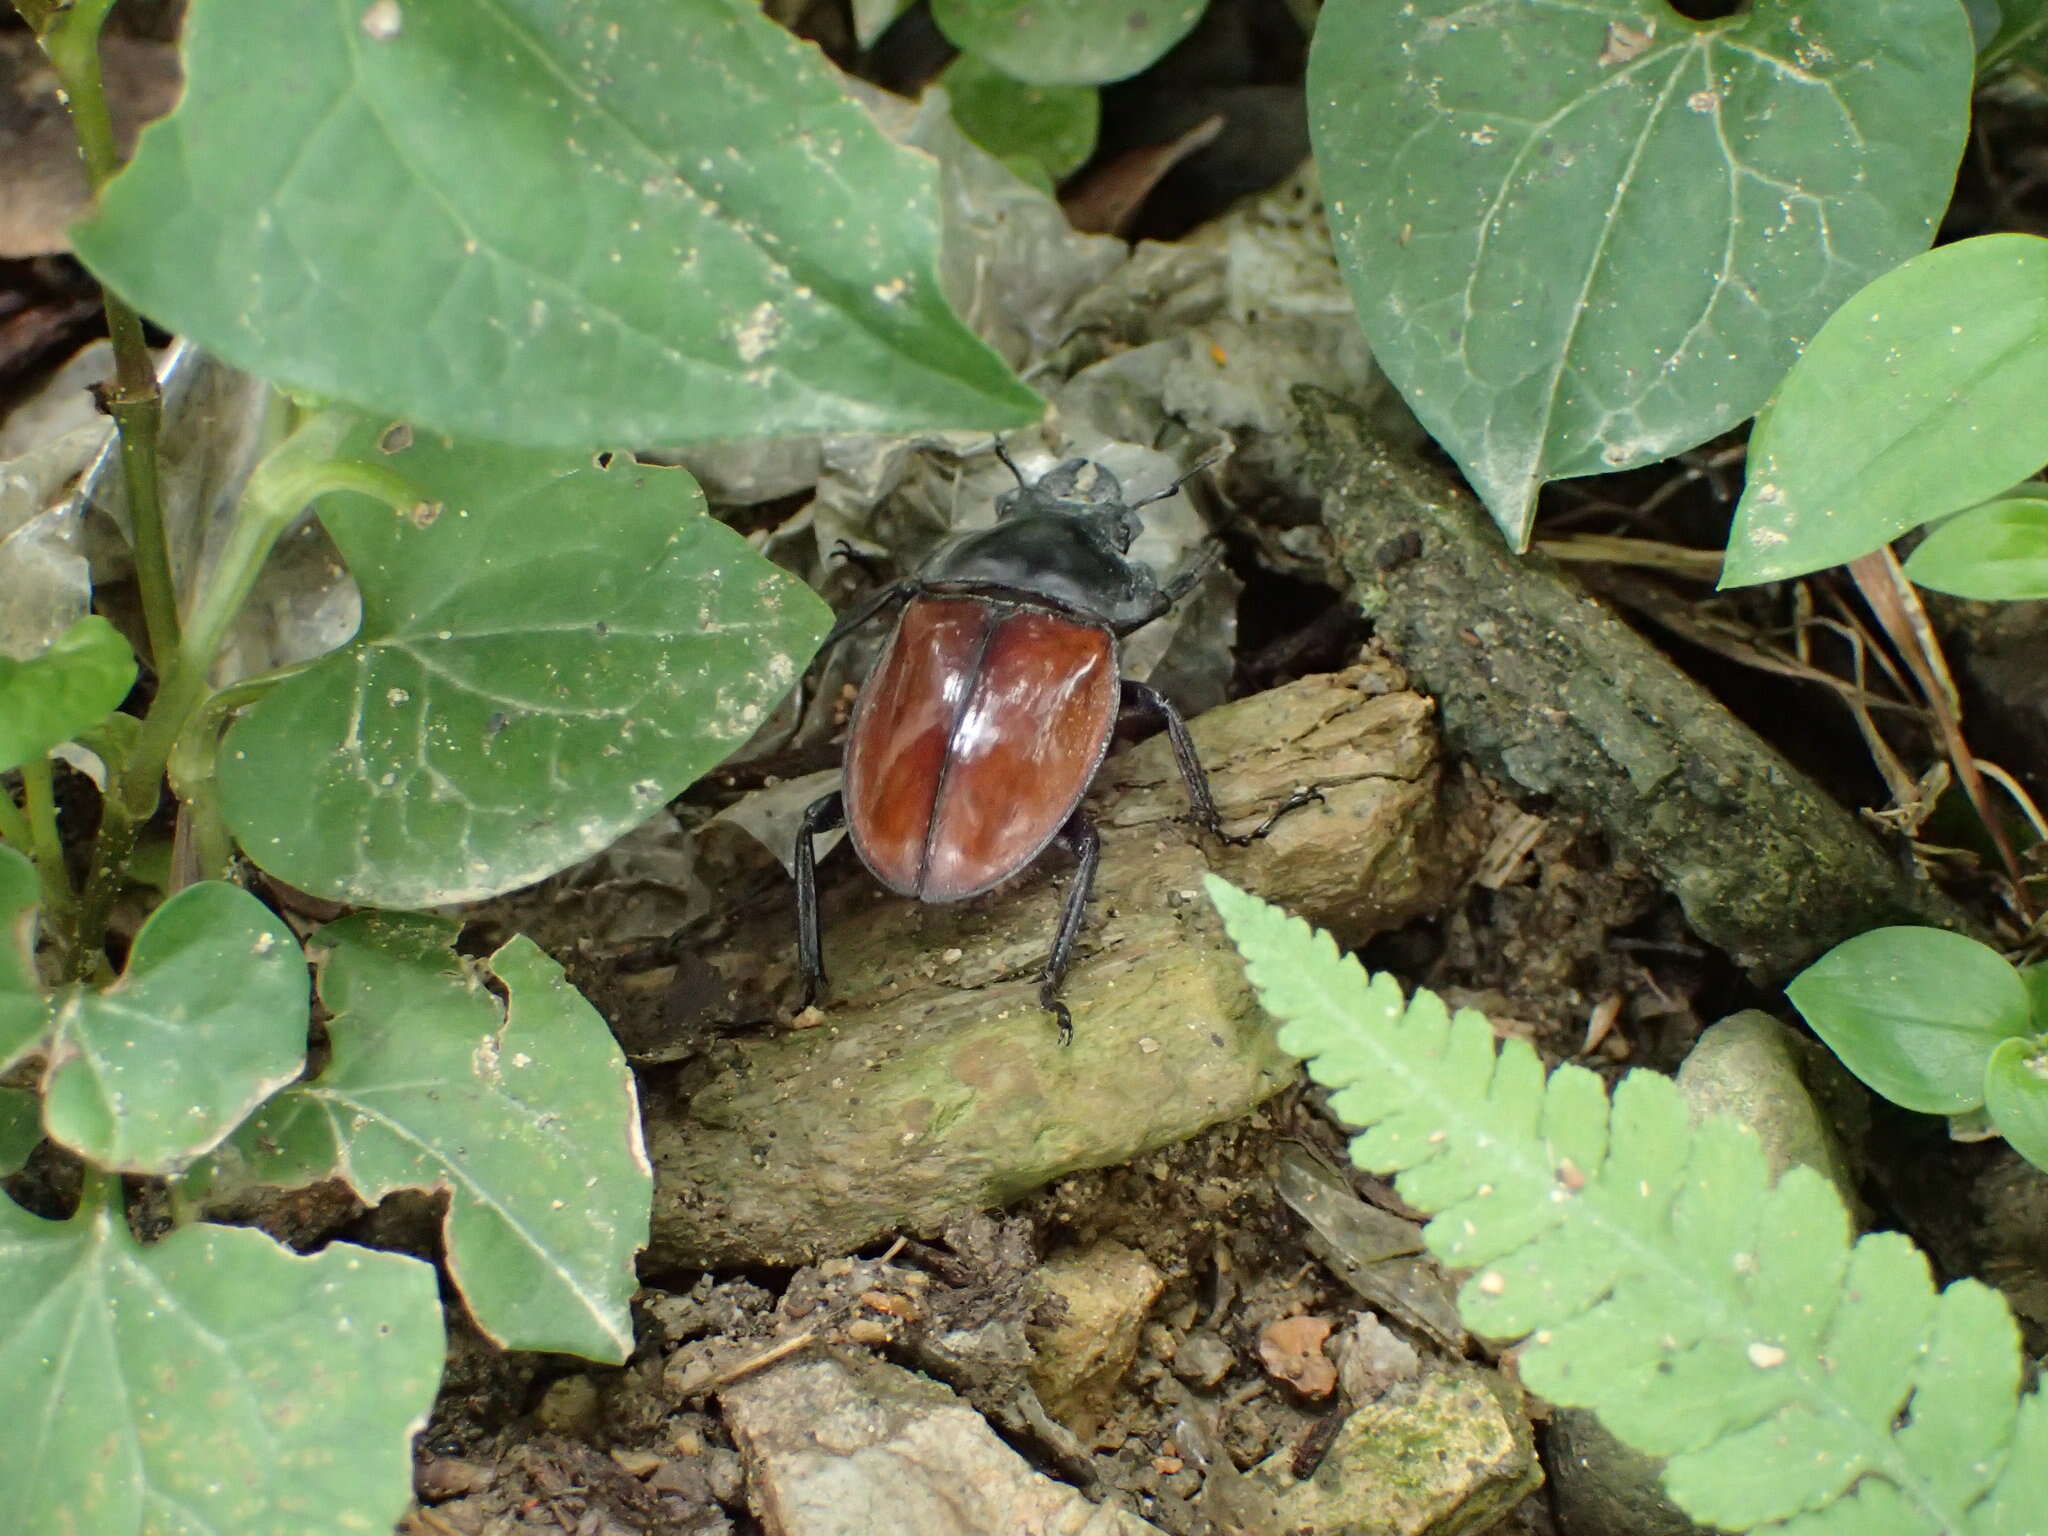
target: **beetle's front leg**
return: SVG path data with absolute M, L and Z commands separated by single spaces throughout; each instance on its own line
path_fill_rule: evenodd
M 1174 607 L 1194 590 L 1222 556 L 1224 547 L 1218 539 L 1204 539 L 1196 554 L 1161 590 L 1160 614 Z
M 809 1008 L 823 991 L 827 980 L 822 960 L 820 916 L 817 897 L 814 840 L 817 834 L 843 826 L 845 818 L 843 794 L 836 790 L 811 803 L 803 815 L 793 854 L 797 901 L 799 968 L 804 986 L 801 1008 Z
M 1061 1047 L 1070 1044 L 1073 1032 L 1070 1012 L 1057 995 L 1070 965 L 1100 857 L 1100 838 L 1096 828 L 1082 811 L 1076 810 L 1055 838 L 1077 859 L 1077 867 L 1061 913 L 1052 950 L 1042 975 L 1039 995 L 1042 1008 L 1055 1015 Z
M 888 606 L 906 601 L 916 592 L 916 582 L 906 580 L 879 587 L 869 593 L 837 620 L 814 654 L 813 661 L 837 644 L 853 631 L 869 621 Z
M 1122 684 L 1124 703 L 1151 711 L 1162 718 L 1178 766 L 1190 797 L 1192 819 L 1204 830 L 1233 846 L 1245 846 L 1265 836 L 1283 815 L 1306 804 L 1325 799 L 1317 788 L 1297 789 L 1257 827 L 1245 834 L 1231 834 L 1224 832 L 1207 777 L 1184 719 L 1165 696 L 1146 683 L 1125 679 Z

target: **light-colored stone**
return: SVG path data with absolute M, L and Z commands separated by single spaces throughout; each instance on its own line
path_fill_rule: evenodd
M 1828 1119 L 1812 1099 L 1802 1069 L 1803 1039 L 1770 1014 L 1750 1009 L 1723 1019 L 1703 1032 L 1677 1073 L 1676 1082 L 1696 1122 L 1712 1114 L 1727 1114 L 1756 1132 L 1773 1178 L 1795 1165 L 1811 1166 L 1833 1182 L 1853 1212 L 1857 1205 L 1851 1165 Z M 1553 1417 L 1545 1446 L 1556 1512 L 1571 1530 L 1586 1536 L 1688 1536 L 1705 1532 L 1667 1499 L 1662 1488 L 1662 1460 L 1629 1449 L 1586 1409 L 1560 1409 Z
M 1292 1446 L 1277 1452 L 1241 1476 L 1229 1476 L 1226 1463 L 1212 1469 L 1201 1511 L 1225 1528 L 1260 1533 L 1314 1532 L 1316 1536 L 1477 1536 L 1543 1483 L 1526 1420 L 1509 1403 L 1499 1378 L 1478 1367 L 1460 1364 L 1437 1367 L 1351 1413 L 1310 1478 L 1294 1478 Z
M 1134 1360 L 1145 1318 L 1164 1286 L 1164 1277 L 1137 1251 L 1111 1240 L 1102 1240 L 1080 1251 L 1052 1256 L 1036 1271 L 1035 1282 L 1063 1305 L 1060 1321 L 1028 1331 L 1035 1354 L 1029 1378 L 1047 1412 L 1085 1442 L 1091 1442 L 1108 1413 L 1117 1387 Z
M 938 1382 L 869 1358 L 821 1353 L 795 1359 L 725 1388 L 721 1395 L 725 1418 L 749 1470 L 748 1501 L 770 1536 L 1094 1536 L 1161 1536 L 1157 1528 L 1125 1510 L 1091 1504 L 1076 1490 L 1037 1473 L 991 1431 L 980 1415 Z
M 1802 1038 L 1776 1018 L 1759 1010 L 1745 1010 L 1720 1021 L 1703 1032 L 1678 1070 L 1676 1082 L 1696 1121 L 1712 1113 L 1726 1113 L 1752 1128 L 1758 1134 L 1773 1178 L 1802 1163 L 1826 1175 L 1854 1210 L 1854 1173 L 1838 1139 L 1808 1090 L 1801 1067 Z

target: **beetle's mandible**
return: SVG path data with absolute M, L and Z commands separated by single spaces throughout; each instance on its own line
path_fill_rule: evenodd
M 1162 717 L 1200 828 L 1233 844 L 1250 842 L 1314 792 L 1298 793 L 1249 835 L 1226 835 L 1186 725 L 1164 695 L 1121 674 L 1119 639 L 1162 615 L 1195 587 L 1214 548 L 1165 585 L 1127 553 L 1143 526 L 1136 509 L 1177 494 L 1183 481 L 1128 505 L 1115 474 L 1093 461 L 1074 457 L 1028 484 L 1000 445 L 995 449 L 1018 483 L 997 499 L 997 523 L 943 543 L 910 578 L 878 589 L 842 617 L 824 640 L 821 652 L 884 611 L 899 610 L 893 633 L 857 698 L 845 749 L 843 786 L 807 807 L 795 848 L 800 967 L 808 1006 L 825 987 L 813 843 L 818 834 L 844 824 L 862 861 L 882 884 L 900 895 L 941 903 L 983 894 L 1026 868 L 1056 840 L 1078 863 L 1040 982 L 1040 1003 L 1057 1018 L 1062 1044 L 1072 1036 L 1070 1013 L 1057 996 L 1074 950 L 1099 856 L 1099 835 L 1079 806 L 1109 747 L 1121 706 L 1138 706 Z

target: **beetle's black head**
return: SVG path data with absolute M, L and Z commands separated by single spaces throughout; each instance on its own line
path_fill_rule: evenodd
M 999 521 L 1021 516 L 1064 516 L 1088 526 L 1112 544 L 1119 553 L 1127 553 L 1144 526 L 1134 510 L 1125 503 L 1119 478 L 1105 466 L 1084 458 L 1072 458 L 1061 463 L 1035 482 L 1025 483 L 996 497 L 996 508 Z

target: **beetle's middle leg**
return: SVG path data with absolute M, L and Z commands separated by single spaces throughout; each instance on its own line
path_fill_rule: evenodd
M 1161 717 L 1192 805 L 1192 818 L 1199 827 L 1232 846 L 1245 846 L 1265 836 L 1282 816 L 1313 801 L 1321 801 L 1324 797 L 1316 787 L 1297 789 L 1257 827 L 1245 834 L 1224 833 L 1207 777 L 1184 719 L 1165 696 L 1146 683 L 1127 679 L 1121 684 L 1124 705 L 1143 708 Z
M 1077 865 L 1056 930 L 1053 947 L 1041 978 L 1039 995 L 1042 1008 L 1055 1015 L 1062 1047 L 1070 1043 L 1073 1032 L 1070 1012 L 1057 995 L 1070 965 L 1100 857 L 1100 838 L 1096 828 L 1081 810 L 1076 810 L 1055 837 L 1076 859 Z
M 836 790 L 809 804 L 803 816 L 793 852 L 797 902 L 799 969 L 804 988 L 800 1007 L 808 1008 L 822 992 L 826 984 L 821 945 L 821 927 L 816 885 L 814 838 L 820 833 L 843 826 L 845 819 L 843 792 Z

